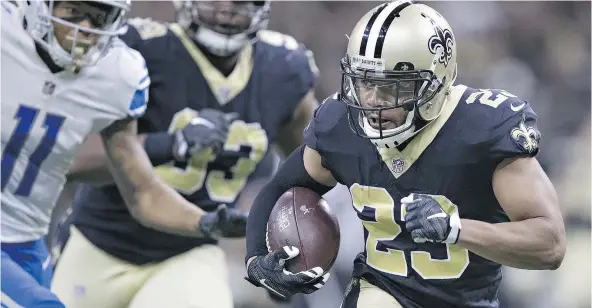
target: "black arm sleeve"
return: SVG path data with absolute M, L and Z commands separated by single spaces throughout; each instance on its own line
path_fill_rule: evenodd
M 174 160 L 173 152 L 173 145 L 174 141 L 173 136 L 165 132 L 156 132 L 154 133 L 147 133 L 144 145 L 144 148 L 153 166 L 157 166 L 168 162 Z
M 303 187 L 311 189 L 320 195 L 324 194 L 333 188 L 319 183 L 312 178 L 305 169 L 303 159 L 304 145 L 302 145 L 286 158 L 273 178 L 258 194 L 249 213 L 246 229 L 246 234 L 247 254 L 245 260 L 245 264 L 252 256 L 263 255 L 268 253 L 267 247 L 265 242 L 268 219 L 276 202 L 283 193 L 293 187 Z

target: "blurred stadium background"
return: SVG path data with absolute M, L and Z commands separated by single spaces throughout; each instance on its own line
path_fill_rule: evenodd
M 503 308 L 578 308 L 591 307 L 591 162 L 590 123 L 591 91 L 591 2 L 428 2 L 442 13 L 452 26 L 457 40 L 459 56 L 459 75 L 457 82 L 475 87 L 504 89 L 530 102 L 539 116 L 539 127 L 543 136 L 539 160 L 550 176 L 558 192 L 566 223 L 568 242 L 567 255 L 560 269 L 556 271 L 527 271 L 505 268 L 501 298 Z M 313 51 L 321 74 L 316 90 L 317 97 L 320 101 L 337 90 L 340 82 L 339 61 L 346 49 L 346 36 L 360 16 L 380 2 L 316 2 L 276 1 L 272 4 L 270 28 L 293 36 Z M 281 304 L 271 302 L 263 290 L 253 287 L 244 280 L 244 241 L 227 241 L 222 244 L 227 253 L 237 308 L 264 307 L 325 308 L 338 307 L 350 275 L 353 257 L 363 248 L 361 225 L 350 208 L 350 197 L 346 187 L 338 187 L 329 193 L 328 200 L 338 214 L 342 231 L 342 241 L 339 258 L 332 271 L 331 283 L 318 292 L 308 296 L 297 296 L 291 303 Z M 167 21 L 174 21 L 173 5 L 167 1 L 133 1 L 133 15 Z M 262 177 L 251 182 L 240 203 L 246 210 L 266 178 Z M 62 207 L 68 206 L 74 187 L 69 185 L 60 200 Z

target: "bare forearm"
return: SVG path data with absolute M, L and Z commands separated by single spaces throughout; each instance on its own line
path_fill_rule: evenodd
M 114 184 L 114 180 L 108 166 L 108 159 L 103 144 L 100 139 L 102 137 L 98 136 L 90 136 L 85 142 L 82 148 L 79 152 L 67 176 L 68 182 L 75 182 L 86 183 L 96 185 L 101 185 Z M 144 146 L 147 134 L 142 134 L 137 136 L 138 140 L 142 146 Z
M 197 206 L 187 201 L 174 190 L 164 183 L 155 176 L 154 182 L 149 189 L 149 192 L 137 193 L 134 196 L 138 205 L 132 206 L 135 210 L 134 217 L 140 220 L 144 225 L 164 232 L 187 236 L 200 237 L 201 235 L 197 233 L 199 221 L 204 212 Z
M 504 265 L 517 268 L 537 270 L 546 269 L 556 269 L 561 262 L 561 246 L 558 233 L 553 229 L 552 224 L 543 218 L 533 218 L 521 221 L 494 224 L 473 220 L 461 219 L 462 228 L 458 244 L 466 248 L 472 252 L 485 258 Z
M 200 218 L 204 212 L 195 205 L 187 201 L 175 191 L 164 183 L 157 177 L 147 156 L 133 132 L 117 132 L 118 128 L 113 128 L 116 132 L 105 132 L 103 139 L 109 163 L 109 167 L 121 194 L 133 216 L 145 225 L 165 232 L 188 236 L 200 236 L 197 231 Z

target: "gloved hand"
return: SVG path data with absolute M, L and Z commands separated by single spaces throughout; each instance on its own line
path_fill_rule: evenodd
M 178 130 L 174 132 L 173 155 L 178 162 L 185 162 L 191 158 L 194 154 L 199 153 L 208 148 L 212 148 L 213 154 L 217 155 L 222 151 L 231 123 L 238 118 L 238 113 L 225 113 L 219 110 L 207 108 L 199 111 L 198 116 L 192 119 L 190 123 L 182 129 Z
M 268 296 L 271 301 L 275 303 L 281 304 L 290 303 L 292 299 L 291 297 L 282 297 L 273 292 L 269 290 L 267 290 Z
M 246 232 L 247 214 L 234 209 L 230 209 L 224 204 L 220 204 L 216 210 L 208 213 L 201 217 L 198 228 L 201 233 L 206 237 L 217 238 L 223 237 L 226 238 L 235 238 L 244 237 Z
M 291 246 L 285 246 L 266 255 L 257 256 L 248 263 L 247 268 L 247 276 L 245 279 L 258 287 L 263 287 L 280 298 L 287 299 L 297 293 L 303 293 L 308 294 L 316 291 L 324 286 L 331 273 L 324 273 L 323 268 L 317 267 L 310 270 L 294 273 L 290 272 L 285 269 L 285 262 L 295 257 L 299 254 L 298 248 Z
M 455 244 L 458 240 L 461 229 L 461 221 L 457 210 L 450 211 L 456 207 L 451 201 L 444 196 L 438 195 L 416 194 L 411 194 L 407 197 L 401 199 L 401 204 L 405 207 L 406 213 L 405 218 L 406 228 L 411 234 L 414 241 L 418 243 L 431 242 L 440 243 Z M 444 210 L 445 208 L 450 210 Z

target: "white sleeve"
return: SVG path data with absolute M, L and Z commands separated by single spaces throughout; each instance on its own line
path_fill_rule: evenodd
M 120 53 L 118 66 L 120 71 L 120 75 L 122 79 L 121 85 L 126 93 L 123 97 L 126 101 L 119 104 L 125 104 L 125 113 L 127 117 L 137 118 L 141 117 L 145 112 L 147 108 L 147 104 L 149 97 L 149 89 L 151 81 L 145 60 L 139 52 L 130 48 L 118 39 L 114 43 L 114 47 L 118 49 Z
M 149 96 L 150 79 L 147 68 L 145 66 L 142 72 L 142 76 L 139 81 L 128 108 L 128 115 L 133 118 L 138 118 L 142 116 L 145 112 L 147 108 L 147 104 Z

